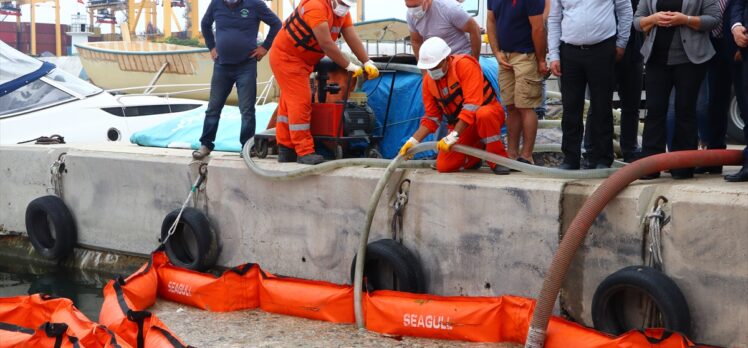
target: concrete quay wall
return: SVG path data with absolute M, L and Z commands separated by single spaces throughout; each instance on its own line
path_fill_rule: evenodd
M 487 296 L 510 294 L 532 297 L 536 296 L 563 232 L 583 203 L 601 182 L 534 178 L 518 173 L 503 177 L 477 172 L 442 175 L 427 169 L 399 171 L 387 185 L 374 220 L 370 241 L 391 237 L 392 206 L 400 181 L 407 178 L 412 182 L 403 222 L 402 243 L 422 261 L 429 294 Z M 748 185 L 725 184 L 717 177 L 680 182 L 665 179 L 636 183 L 619 195 L 598 217 L 575 260 L 561 295 L 561 310 L 579 322 L 591 326 L 590 306 L 596 286 L 608 275 L 624 267 L 645 264 L 642 246 L 644 216 L 652 209 L 655 198 L 662 195 L 670 199 L 664 210 L 672 221 L 663 228 L 664 271 L 680 286 L 689 304 L 693 319 L 694 337 L 699 342 L 748 348 L 748 253 L 748 213 Z M 358 243 L 368 201 L 383 168 L 346 168 L 296 181 L 272 182 L 250 174 L 237 154 L 214 153 L 208 165 L 208 180 L 195 206 L 205 212 L 219 237 L 220 265 L 229 266 L 252 261 L 277 274 L 349 284 L 350 268 Z M 80 244 L 86 247 L 145 255 L 156 247 L 162 221 L 167 213 L 180 207 L 196 177 L 199 164 L 192 161 L 190 151 L 115 145 L 56 146 L 0 146 L 0 226 L 6 230 L 25 232 L 24 209 L 30 201 L 49 192 L 49 167 L 63 151 L 67 153 L 62 195 L 77 220 Z M 267 169 L 289 170 L 298 166 L 265 160 L 259 162 Z

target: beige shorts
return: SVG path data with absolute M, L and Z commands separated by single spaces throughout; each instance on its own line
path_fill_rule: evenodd
M 541 105 L 543 77 L 537 72 L 537 62 L 534 53 L 526 53 L 500 52 L 512 66 L 511 70 L 499 65 L 499 82 L 502 104 L 506 106 L 513 105 L 517 108 L 536 108 Z

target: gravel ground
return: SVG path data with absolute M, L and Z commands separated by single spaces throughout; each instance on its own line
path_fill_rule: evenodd
M 522 347 L 515 344 L 485 344 L 403 337 L 390 337 L 370 332 L 360 332 L 353 324 L 336 324 L 293 317 L 266 313 L 259 310 L 252 310 L 224 313 L 213 313 L 159 299 L 150 310 L 172 329 L 185 343 L 198 347 L 478 347 L 509 348 Z

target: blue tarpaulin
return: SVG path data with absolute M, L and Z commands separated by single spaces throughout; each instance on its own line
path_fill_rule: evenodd
M 144 146 L 159 147 L 188 148 L 197 149 L 200 145 L 199 139 L 202 133 L 206 106 L 204 106 L 193 110 L 180 117 L 166 121 L 160 124 L 133 134 L 130 139 L 132 143 Z M 241 115 L 237 106 L 227 106 L 223 108 L 215 143 L 215 150 L 221 151 L 240 152 L 241 148 L 239 137 L 241 122 Z M 258 131 L 265 129 L 277 105 L 275 102 L 256 106 L 256 122 Z
M 391 99 L 391 104 L 387 115 L 387 106 L 392 78 L 392 73 L 384 73 L 377 79 L 364 82 L 362 90 L 367 93 L 370 107 L 375 111 L 379 127 L 376 131 L 376 135 L 381 135 L 384 130 L 384 138 L 380 144 L 380 151 L 385 158 L 394 158 L 402 145 L 406 142 L 419 127 L 420 119 L 424 113 L 424 108 L 422 100 L 422 75 L 398 71 Z M 498 93 L 499 89 L 498 82 L 498 64 L 495 59 L 481 57 L 480 62 L 484 73 Z M 434 156 L 434 152 L 423 153 L 419 158 Z M 434 135 L 430 135 L 424 141 L 434 141 Z M 385 114 L 387 119 L 385 124 Z
M 384 139 L 380 142 L 380 151 L 385 158 L 394 158 L 401 147 L 419 127 L 420 119 L 424 112 L 422 97 L 422 75 L 405 72 L 397 72 L 388 115 L 385 126 L 385 118 L 392 79 L 392 73 L 383 73 L 380 78 L 364 82 L 362 89 L 369 97 L 369 104 L 377 116 L 378 127 L 375 131 L 375 135 L 384 135 Z M 205 106 L 192 111 L 181 117 L 167 121 L 154 127 L 133 134 L 130 140 L 133 143 L 144 146 L 187 148 L 197 149 L 200 145 L 199 140 L 202 132 Z M 240 152 L 239 133 L 241 118 L 238 107 L 225 106 L 222 113 L 214 150 Z M 484 73 L 498 93 L 498 65 L 495 59 L 482 57 L 480 61 Z M 263 131 L 277 104 L 269 103 L 257 107 L 256 114 L 258 132 Z M 416 157 L 420 158 L 433 157 L 435 152 L 425 152 Z M 434 141 L 434 135 L 430 135 L 425 141 Z

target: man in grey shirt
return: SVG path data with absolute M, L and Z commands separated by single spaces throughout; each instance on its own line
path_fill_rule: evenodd
M 613 133 L 612 100 L 615 61 L 622 59 L 629 37 L 633 16 L 633 11 L 630 0 L 552 0 L 548 23 L 548 40 L 550 67 L 553 74 L 560 77 L 563 109 L 562 129 L 563 133 L 562 148 L 565 158 L 560 168 L 565 169 L 580 169 L 582 135 L 584 128 L 582 116 L 584 106 L 585 88 L 589 85 L 592 116 L 587 122 L 587 128 L 590 133 L 591 144 L 588 158 L 589 168 L 609 168 L 613 161 Z
M 418 59 L 420 46 L 426 40 L 432 37 L 440 37 L 448 44 L 454 54 L 469 54 L 478 59 L 481 47 L 480 25 L 454 0 L 434 0 L 430 1 L 418 0 L 404 0 L 409 12 L 406 17 L 411 37 L 411 42 L 416 59 Z

